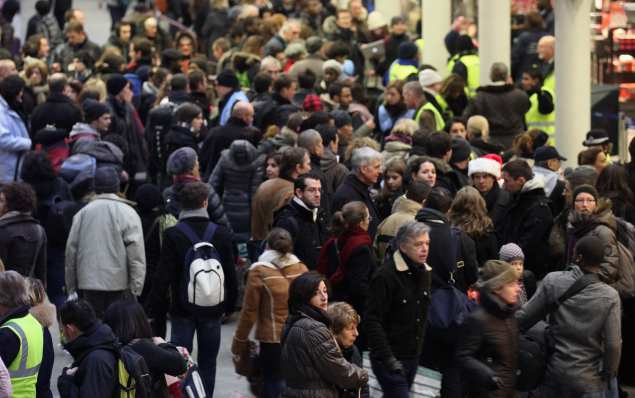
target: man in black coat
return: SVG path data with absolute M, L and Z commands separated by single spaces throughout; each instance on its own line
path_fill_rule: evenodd
M 93 309 L 87 301 L 81 300 L 73 300 L 65 303 L 60 310 L 62 332 L 67 342 L 64 347 L 71 355 L 75 362 L 69 367 L 64 369 L 58 380 L 58 388 L 61 396 L 69 397 L 111 398 L 118 390 L 118 382 L 116 365 L 117 359 L 113 350 L 115 346 L 117 339 L 108 325 L 99 322 Z
M 257 147 L 260 136 L 257 129 L 251 127 L 254 119 L 254 109 L 252 105 L 247 102 L 240 101 L 235 104 L 230 117 L 226 125 L 216 127 L 209 131 L 207 138 L 204 142 L 200 151 L 201 165 L 201 170 L 205 180 L 210 176 L 216 164 L 220 158 L 222 151 L 229 148 L 232 142 L 239 140 L 247 140 Z
M 415 376 L 424 340 L 430 297 L 432 274 L 432 268 L 426 264 L 430 242 L 428 225 L 412 220 L 400 227 L 395 238 L 395 250 L 392 256 L 386 256 L 383 266 L 379 268 L 372 279 L 366 312 L 363 324 L 367 334 L 370 351 L 372 369 L 378 380 L 385 395 L 391 397 L 409 397 L 409 392 Z
M 346 203 L 354 201 L 361 201 L 367 206 L 371 220 L 369 226 L 368 233 L 373 240 L 380 222 L 379 215 L 376 205 L 370 195 L 370 188 L 376 183 L 381 173 L 382 161 L 382 157 L 380 153 L 373 149 L 368 147 L 364 147 L 354 150 L 351 160 L 352 173 L 347 176 L 334 194 L 331 210 L 335 212 L 341 209 Z
M 50 93 L 46 101 L 34 108 L 31 118 L 31 131 L 33 135 L 48 125 L 52 125 L 69 133 L 75 123 L 82 121 L 82 114 L 80 108 L 74 104 L 67 94 L 70 92 L 70 88 L 67 77 L 61 73 L 56 73 L 49 77 L 48 82 Z
M 320 251 L 323 244 L 327 237 L 327 223 L 325 215 L 320 207 L 321 197 L 321 183 L 319 177 L 313 174 L 306 174 L 298 177 L 294 183 L 294 196 L 290 203 L 277 212 L 274 216 L 275 226 L 286 229 L 294 239 L 294 254 L 310 269 L 315 269 L 317 265 Z
M 511 199 L 496 229 L 499 245 L 510 243 L 517 243 L 526 255 L 525 260 L 525 267 L 535 273 L 537 277 L 542 277 L 546 271 L 545 267 L 548 252 L 545 248 L 553 222 L 553 217 L 549 206 L 549 202 L 545 195 L 544 182 L 541 177 L 534 177 L 530 167 L 525 160 L 513 160 L 505 165 L 502 170 L 504 182 L 504 189 L 511 194 Z
M 270 125 L 275 125 L 279 127 L 286 125 L 290 115 L 295 112 L 301 110 L 292 102 L 296 92 L 297 86 L 296 82 L 285 75 L 282 75 L 273 82 L 272 105 L 268 110 L 265 110 L 266 114 L 263 118 L 262 127 L 265 131 Z
M 297 145 L 307 150 L 309 154 L 311 163 L 311 173 L 320 179 L 322 189 L 321 204 L 320 206 L 329 220 L 331 215 L 330 208 L 330 204 L 334 193 L 328 185 L 326 176 L 322 170 L 321 163 L 322 157 L 324 154 L 324 147 L 322 137 L 319 132 L 313 129 L 309 129 L 304 131 L 299 135 Z

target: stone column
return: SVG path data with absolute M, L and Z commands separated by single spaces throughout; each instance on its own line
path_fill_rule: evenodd
M 480 67 L 480 85 L 486 85 L 490 83 L 489 73 L 491 65 L 496 62 L 503 62 L 510 68 L 511 36 L 511 17 L 510 0 L 484 0 L 479 2 L 478 7 L 478 32 Z
M 444 41 L 445 35 L 449 32 L 451 25 L 451 1 L 447 0 L 422 0 L 422 15 L 423 27 L 422 31 L 424 42 L 423 58 L 424 63 L 432 65 L 439 71 L 442 76 L 446 76 L 446 67 L 448 55 Z

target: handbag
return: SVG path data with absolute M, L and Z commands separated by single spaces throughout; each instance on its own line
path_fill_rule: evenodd
M 236 341 L 239 354 L 233 355 L 232 360 L 237 374 L 250 378 L 256 377 L 260 375 L 261 368 L 259 362 L 259 355 L 257 343 L 251 340 L 248 340 L 244 342 L 241 342 Z

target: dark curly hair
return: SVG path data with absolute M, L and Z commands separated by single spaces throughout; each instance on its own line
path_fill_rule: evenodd
M 56 176 L 50 161 L 44 152 L 28 152 L 24 157 L 23 164 L 21 170 L 21 178 L 26 182 L 31 183 L 39 181 L 47 181 L 54 180 Z
M 35 191 L 33 189 L 29 184 L 22 182 L 13 182 L 3 186 L 0 192 L 4 194 L 8 211 L 31 212 L 36 208 L 37 203 Z

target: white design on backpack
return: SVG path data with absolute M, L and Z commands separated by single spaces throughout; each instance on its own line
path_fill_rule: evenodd
M 188 303 L 200 307 L 214 307 L 220 304 L 224 301 L 224 284 L 225 278 L 222 266 L 216 258 L 207 256 L 201 248 L 208 247 L 214 251 L 216 250 L 210 242 L 201 242 L 193 245 L 194 259 L 189 266 L 189 282 L 187 288 Z

